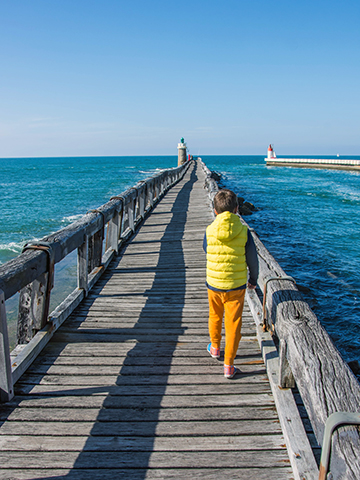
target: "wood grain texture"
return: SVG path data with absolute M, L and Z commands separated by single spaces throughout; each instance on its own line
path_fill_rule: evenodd
M 330 414 L 337 412 L 358 412 L 360 403 L 360 385 L 356 378 L 342 358 L 327 333 L 294 284 L 289 281 L 272 281 L 268 284 L 267 307 L 269 318 L 274 326 L 276 333 L 281 340 L 285 340 L 287 346 L 286 351 L 287 359 L 312 424 L 318 442 L 322 446 L 325 423 Z M 335 478 L 345 478 L 351 480 L 356 480 L 360 478 L 360 438 L 356 427 L 342 427 L 333 437 L 333 445 L 330 470 Z M 253 235 L 258 251 L 260 271 L 259 280 L 259 286 L 263 285 L 267 278 L 287 275 L 267 250 L 257 236 Z
M 79 479 L 116 478 L 137 479 L 158 478 L 255 479 L 280 480 L 294 478 L 270 387 L 256 336 L 256 329 L 249 308 L 245 307 L 243 322 L 243 335 L 235 363 L 242 373 L 230 381 L 223 377 L 222 361 L 211 358 L 207 352 L 207 292 L 205 286 L 205 256 L 202 250 L 202 239 L 205 228 L 212 220 L 204 187 L 205 175 L 195 164 L 180 182 L 170 190 L 147 218 L 131 242 L 124 246 L 89 295 L 55 334 L 49 344 L 16 385 L 16 396 L 0 409 L 0 477 L 15 479 L 54 478 Z

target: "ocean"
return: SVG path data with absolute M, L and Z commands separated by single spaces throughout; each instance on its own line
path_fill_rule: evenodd
M 293 276 L 301 287 L 307 301 L 330 335 L 345 361 L 360 360 L 360 257 L 358 253 L 360 234 L 360 172 L 323 169 L 307 169 L 288 167 L 266 167 L 263 156 L 201 156 L 208 168 L 222 174 L 222 183 L 259 209 L 251 215 L 244 217 L 288 275 Z M 0 196 L 1 219 L 0 230 L 0 265 L 20 254 L 24 243 L 36 240 L 69 224 L 88 211 L 106 202 L 113 196 L 162 169 L 177 166 L 177 156 L 143 157 L 98 157 L 1 159 Z M 75 256 L 56 266 L 56 286 L 53 297 L 53 306 L 73 289 L 76 283 Z M 6 302 L 11 336 L 14 343 L 16 316 L 16 299 Z M 64 291 L 65 281 L 69 276 L 70 280 Z

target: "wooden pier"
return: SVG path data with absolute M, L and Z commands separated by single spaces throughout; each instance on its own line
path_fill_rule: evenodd
M 124 231 L 123 242 L 117 243 L 126 218 L 120 215 L 120 225 L 113 211 L 110 216 L 113 228 L 118 227 L 117 234 L 107 226 L 115 255 L 101 258 L 109 264 L 106 270 L 95 264 L 81 269 L 84 256 L 83 238 L 79 244 L 79 282 L 83 287 L 66 302 L 34 336 L 30 343 L 18 348 L 11 358 L 15 393 L 13 399 L 10 380 L 7 400 L 0 408 L 0 478 L 9 480 L 52 479 L 239 479 L 317 479 L 319 473 L 310 444 L 316 449 L 317 443 L 314 435 L 306 435 L 304 426 L 290 388 L 279 389 L 279 356 L 269 332 L 264 332 L 258 298 L 254 292 L 247 294 L 242 332 L 243 336 L 235 362 L 242 374 L 229 381 L 223 377 L 222 363 L 207 354 L 207 292 L 205 286 L 205 256 L 201 247 L 205 229 L 213 219 L 209 196 L 204 186 L 209 178 L 199 162 L 194 162 L 166 193 L 158 203 L 153 205 L 154 195 L 135 203 L 126 203 L 123 196 L 113 200 L 128 205 L 133 215 Z M 18 286 L 7 268 L 0 279 L 0 288 L 5 290 L 5 279 L 11 286 L 2 298 L 7 298 Z M 97 217 L 103 217 L 102 238 L 108 209 L 93 213 L 97 231 L 102 227 Z M 85 241 L 88 253 L 90 244 L 100 237 L 92 229 L 93 240 Z M 25 252 L 28 259 L 45 254 L 38 252 Z M 145 214 L 147 204 L 151 204 L 151 214 Z M 157 187 L 158 198 L 162 189 Z

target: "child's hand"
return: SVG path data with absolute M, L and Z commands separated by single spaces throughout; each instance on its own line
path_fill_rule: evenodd
M 247 287 L 248 289 L 252 290 L 256 289 L 256 285 L 253 285 L 248 282 Z

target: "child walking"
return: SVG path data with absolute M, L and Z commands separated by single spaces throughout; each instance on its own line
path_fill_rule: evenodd
M 252 236 L 247 227 L 241 223 L 240 218 L 236 214 L 238 210 L 237 196 L 231 190 L 223 189 L 218 192 L 214 198 L 214 208 L 216 217 L 212 224 L 207 227 L 204 239 L 204 248 L 207 260 L 206 281 L 208 290 L 209 310 L 209 333 L 211 341 L 206 349 L 213 358 L 220 358 L 220 346 L 223 317 L 225 312 L 224 324 L 225 331 L 224 376 L 232 379 L 240 370 L 233 366 L 241 336 L 242 316 L 246 287 L 255 290 L 258 276 L 258 261 L 256 249 Z

